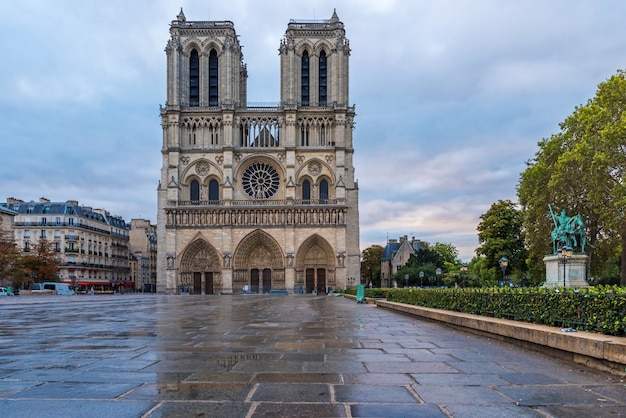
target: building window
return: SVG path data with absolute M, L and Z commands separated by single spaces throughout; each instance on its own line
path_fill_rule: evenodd
M 319 59 L 319 106 L 327 106 L 327 59 L 325 51 L 321 51 Z
M 199 78 L 200 68 L 198 52 L 194 49 L 190 53 L 189 70 L 189 100 L 190 106 L 199 106 Z
M 199 193 L 200 191 L 199 183 L 197 180 L 193 180 L 190 185 L 190 200 L 193 201 L 199 201 L 200 199 Z
M 219 201 L 219 185 L 217 181 L 212 179 L 209 183 L 209 201 Z
M 307 51 L 304 51 L 301 62 L 301 104 L 304 106 L 309 106 L 309 72 L 309 56 Z
M 325 179 L 320 182 L 320 189 L 319 187 L 320 195 L 320 203 L 327 203 L 329 198 L 328 191 L 328 183 Z
M 309 180 L 304 180 L 302 186 L 302 197 L 303 201 L 309 201 L 311 197 L 311 189 Z
M 196 127 L 195 123 L 194 123 L 189 133 L 189 145 L 195 145 L 196 143 Z
M 25 230 L 24 233 L 24 239 L 30 239 L 30 230 Z
M 40 239 L 46 239 L 46 230 L 41 230 L 40 233 Z
M 216 49 L 212 49 L 209 56 L 209 106 L 218 106 L 218 59 Z
M 309 146 L 309 128 L 308 126 L 303 124 L 301 127 L 301 146 Z

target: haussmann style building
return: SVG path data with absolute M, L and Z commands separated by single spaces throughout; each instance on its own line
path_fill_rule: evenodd
M 158 241 L 157 292 L 207 294 L 248 292 L 265 293 L 276 291 L 319 293 L 346 286 L 349 281 L 360 278 L 358 191 L 353 164 L 353 135 L 355 108 L 349 104 L 349 45 L 343 24 L 335 12 L 329 20 L 291 20 L 279 47 L 280 71 L 280 103 L 276 106 L 247 106 L 247 70 L 234 24 L 229 21 L 188 21 L 182 11 L 170 25 L 170 37 L 165 50 L 167 57 L 167 102 L 160 108 L 163 137 L 161 178 L 158 189 L 157 237 Z

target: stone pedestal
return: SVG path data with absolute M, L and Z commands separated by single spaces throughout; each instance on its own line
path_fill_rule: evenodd
M 566 265 L 562 263 L 558 255 L 551 254 L 544 257 L 543 260 L 546 266 L 546 280 L 543 287 L 564 287 L 576 288 L 589 287 L 587 280 L 587 272 L 588 256 L 585 254 L 574 254 L 568 258 Z

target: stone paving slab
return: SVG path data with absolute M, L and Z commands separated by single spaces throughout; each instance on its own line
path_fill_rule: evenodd
M 210 417 L 581 417 L 626 416 L 626 388 L 624 379 L 502 342 L 342 298 L 304 295 L 269 296 L 253 295 L 218 296 L 134 295 L 78 295 L 69 297 L 4 297 L 0 304 L 0 417 L 15 417 Z

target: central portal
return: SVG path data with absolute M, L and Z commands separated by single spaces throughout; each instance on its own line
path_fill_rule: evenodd
M 245 237 L 237 247 L 233 256 L 233 293 L 242 293 L 246 287 L 250 293 L 270 293 L 271 290 L 285 290 L 284 269 L 284 257 L 280 248 L 272 236 L 261 230 L 256 230 Z

